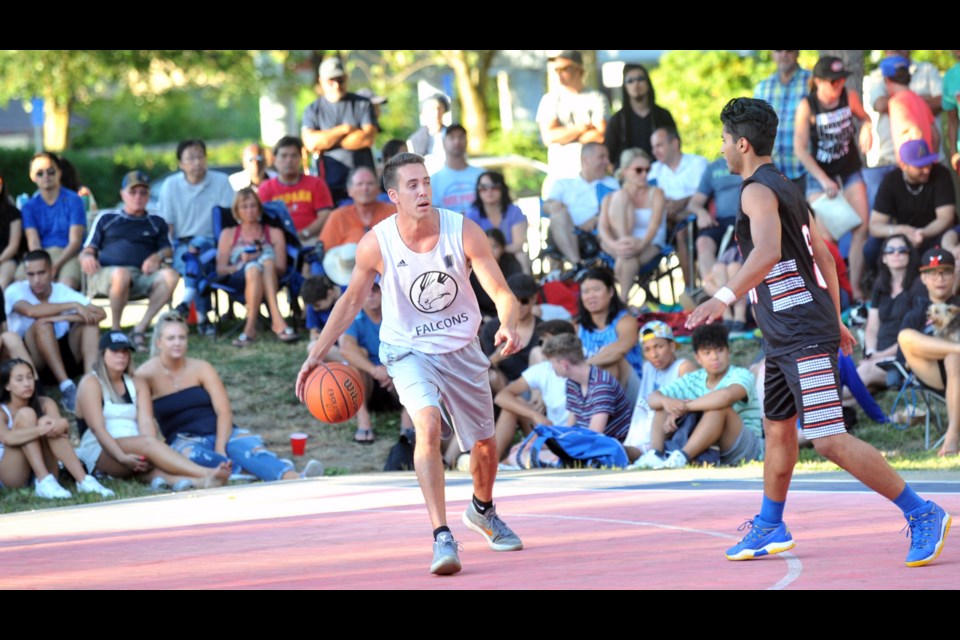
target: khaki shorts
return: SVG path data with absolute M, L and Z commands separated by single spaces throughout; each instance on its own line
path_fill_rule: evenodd
M 162 269 L 159 269 L 150 275 L 144 274 L 140 268 L 123 266 L 102 266 L 95 275 L 88 276 L 88 295 L 92 297 L 109 297 L 111 283 L 113 274 L 116 269 L 125 269 L 130 272 L 131 280 L 129 298 L 134 299 L 148 298 L 153 287 Z
M 79 261 L 79 257 L 75 255 L 62 266 L 55 281 L 59 281 L 63 278 L 68 277 L 73 279 L 79 284 L 81 281 L 81 269 Z M 63 248 L 51 247 L 53 248 L 44 248 L 51 257 L 52 262 L 55 262 L 59 256 L 63 254 Z M 22 280 L 26 279 L 25 268 L 22 261 L 15 272 L 15 280 Z
M 401 402 L 412 418 L 425 407 L 436 407 L 448 415 L 462 451 L 469 451 L 476 442 L 494 436 L 493 401 L 488 375 L 489 361 L 479 347 L 479 340 L 475 338 L 471 343 L 457 351 L 444 354 L 427 354 L 381 342 L 379 356 L 393 380 Z

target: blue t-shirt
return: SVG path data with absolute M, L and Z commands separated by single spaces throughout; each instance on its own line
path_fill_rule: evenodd
M 462 170 L 455 170 L 448 167 L 444 167 L 431 176 L 431 181 L 433 197 L 433 206 L 451 210 L 462 214 L 473 204 L 476 198 L 476 186 L 479 178 L 485 171 L 478 167 L 469 166 Z
M 379 335 L 380 329 L 380 324 L 374 323 L 366 313 L 361 310 L 357 317 L 346 331 L 345 333 L 353 337 L 357 342 L 359 346 L 367 350 L 371 362 L 377 367 L 381 364 L 379 357 L 380 339 Z
M 506 244 L 509 245 L 513 243 L 512 232 L 513 226 L 520 223 L 526 222 L 526 218 L 522 210 L 514 204 L 510 204 L 503 215 L 499 229 L 504 235 Z M 491 230 L 494 226 L 490 219 L 481 214 L 479 206 L 475 203 L 464 213 L 465 217 L 472 220 L 478 224 L 484 232 Z
M 578 335 L 583 345 L 585 359 L 590 358 L 604 347 L 617 341 L 616 324 L 629 312 L 622 310 L 603 330 L 590 330 L 580 325 Z M 635 343 L 627 353 L 625 357 L 638 376 L 642 376 L 643 356 L 639 344 Z
M 721 158 L 709 164 L 701 179 L 697 192 L 715 200 L 717 219 L 735 218 L 738 212 L 740 200 L 740 189 L 743 179 L 738 175 L 731 174 L 725 159 Z
M 84 247 L 92 247 L 98 250 L 98 260 L 102 266 L 130 266 L 139 268 L 146 258 L 170 246 L 167 222 L 158 215 L 148 213 L 144 216 L 136 217 L 119 210 L 109 210 L 100 213 L 94 221 Z
M 69 242 L 69 230 L 71 226 L 77 225 L 86 228 L 86 216 L 82 200 L 76 192 L 62 187 L 57 199 L 52 206 L 48 205 L 39 193 L 30 198 L 23 206 L 22 219 L 24 229 L 34 228 L 40 237 L 41 247 L 45 249 L 53 247 L 62 248 L 66 247 Z

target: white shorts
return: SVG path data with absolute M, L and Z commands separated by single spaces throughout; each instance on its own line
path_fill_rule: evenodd
M 403 405 L 412 418 L 424 407 L 436 407 L 448 415 L 462 451 L 468 452 L 476 442 L 494 436 L 493 402 L 488 375 L 490 363 L 479 347 L 479 339 L 475 338 L 470 344 L 454 352 L 443 354 L 427 354 L 404 347 L 399 347 L 381 342 L 379 354 L 381 362 L 386 366 Z

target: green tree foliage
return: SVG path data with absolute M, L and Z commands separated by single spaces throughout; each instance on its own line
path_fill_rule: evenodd
M 651 72 L 656 92 L 657 102 L 671 112 L 677 124 L 682 140 L 683 152 L 699 154 L 711 160 L 718 157 L 721 139 L 720 111 L 729 100 L 736 97 L 752 96 L 754 84 L 772 72 L 772 65 L 766 65 L 756 56 L 742 57 L 735 52 L 717 51 L 674 50 L 668 52 L 661 58 L 659 67 Z

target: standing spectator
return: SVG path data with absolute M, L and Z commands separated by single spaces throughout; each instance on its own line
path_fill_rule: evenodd
M 130 298 L 149 298 L 148 307 L 132 332 L 132 341 L 138 353 L 149 351 L 146 335 L 150 322 L 163 306 L 169 304 L 180 275 L 163 263 L 173 255 L 166 222 L 159 215 L 147 213 L 146 207 L 150 193 L 149 178 L 140 171 L 132 171 L 123 178 L 120 194 L 123 202 L 122 210 L 107 210 L 97 216 L 80 256 L 83 271 L 89 275 L 88 287 L 89 295 L 109 295 L 113 330 L 120 331 L 122 312 Z
M 446 156 L 444 167 L 430 176 L 433 196 L 433 203 L 435 207 L 448 209 L 462 214 L 474 203 L 476 196 L 476 184 L 483 170 L 468 164 L 466 156 L 467 144 L 467 131 L 462 125 L 456 123 L 447 128 L 443 140 L 443 144 Z
M 0 459 L 0 483 L 3 487 L 14 488 L 25 487 L 33 475 L 37 498 L 56 499 L 72 498 L 71 494 L 59 484 L 53 472 L 59 473 L 60 462 L 77 482 L 77 490 L 82 493 L 96 493 L 103 497 L 113 497 L 115 492 L 104 487 L 91 475 L 87 474 L 72 446 L 69 435 L 69 423 L 62 417 L 53 401 L 39 393 L 32 366 L 24 360 L 15 359 L 4 362 L 0 368 Z
M 924 140 L 910 140 L 901 147 L 899 169 L 889 173 L 884 177 L 879 187 L 869 225 L 871 237 L 864 249 L 865 259 L 872 264 L 876 264 L 881 240 L 899 234 L 906 236 L 912 246 L 922 252 L 938 244 L 952 250 L 955 242 L 947 242 L 944 236 L 956 223 L 955 191 L 949 170 L 937 163 L 938 154 L 930 149 Z
M 867 193 L 860 171 L 861 163 L 857 145 L 857 120 L 862 121 L 861 147 L 866 148 L 870 140 L 871 125 L 858 94 L 845 86 L 849 74 L 840 58 L 825 56 L 818 61 L 814 69 L 814 87 L 798 106 L 795 119 L 794 145 L 796 154 L 808 171 L 806 196 L 810 203 L 823 196 L 834 199 L 841 191 L 862 221 L 853 231 L 849 252 L 851 283 L 855 300 L 859 302 L 863 301 L 862 282 L 864 271 L 864 246 L 867 237 L 868 215 Z M 822 234 L 835 241 L 841 240 L 831 237 L 821 223 Z
M 623 70 L 623 107 L 609 118 L 604 141 L 615 169 L 619 168 L 622 151 L 632 148 L 639 148 L 649 155 L 652 155 L 651 137 L 655 129 L 662 127 L 677 129 L 676 124 L 670 112 L 656 103 L 655 91 L 648 71 L 642 64 L 625 64 Z
M 276 144 L 273 151 L 275 157 L 274 164 L 278 172 L 277 176 L 266 181 L 259 188 L 259 198 L 261 202 L 280 200 L 285 204 L 300 238 L 304 241 L 314 243 L 322 228 L 333 206 L 333 200 L 329 189 L 322 179 L 303 174 L 301 161 L 303 144 L 299 138 L 292 136 L 284 136 Z
M 13 280 L 22 253 L 23 229 L 21 215 L 9 195 L 5 180 L 0 175 L 0 289 L 5 289 Z
M 620 188 L 620 183 L 608 174 L 610 162 L 607 148 L 599 143 L 585 143 L 581 151 L 581 173 L 575 177 L 557 180 L 550 189 L 548 199 L 542 204 L 542 213 L 550 218 L 549 237 L 561 254 L 577 268 L 581 266 L 581 259 L 589 256 L 582 256 L 580 235 L 596 233 L 601 203 L 606 195 Z
M 213 210 L 214 206 L 229 207 L 235 195 L 227 176 L 222 173 L 208 170 L 205 143 L 199 139 L 188 139 L 179 143 L 176 152 L 181 171 L 164 181 L 159 197 L 158 207 L 160 215 L 167 221 L 171 237 L 174 241 L 173 256 L 173 268 L 184 277 L 185 293 L 178 308 L 186 318 L 191 302 L 195 302 L 199 323 L 197 329 L 201 335 L 215 336 L 216 330 L 207 317 L 209 309 L 209 296 L 198 296 L 196 279 L 185 275 L 184 255 L 189 252 L 196 254 L 214 247 L 216 243 L 213 232 Z
M 52 260 L 45 250 L 30 251 L 23 257 L 27 280 L 13 283 L 4 291 L 5 307 L 10 329 L 23 339 L 39 372 L 49 369 L 59 386 L 64 408 L 71 412 L 75 410 L 77 387 L 71 378 L 91 370 L 96 360 L 99 335 L 98 325 L 107 315 L 81 294 L 62 283 L 52 281 Z
M 476 199 L 472 206 L 465 212 L 465 216 L 478 224 L 485 231 L 496 228 L 502 232 L 506 243 L 505 250 L 514 255 L 526 274 L 532 274 L 529 256 L 523 250 L 527 239 L 528 222 L 522 210 L 512 202 L 509 191 L 502 174 L 494 171 L 488 171 L 481 174 L 476 184 Z
M 754 98 L 764 100 L 773 107 L 779 119 L 776 140 L 772 156 L 775 166 L 790 179 L 797 183 L 804 190 L 806 186 L 806 170 L 796 155 L 794 148 L 794 137 L 795 115 L 798 104 L 808 91 L 812 75 L 810 71 L 802 68 L 798 65 L 799 50 L 773 50 L 773 59 L 777 67 L 776 73 L 759 83 L 754 90 Z
M 707 160 L 701 156 L 683 153 L 681 149 L 681 138 L 676 130 L 662 127 L 655 130 L 651 138 L 654 156 L 657 161 L 653 164 L 647 177 L 651 183 L 662 189 L 666 199 L 665 206 L 665 215 L 667 223 L 667 234 L 671 233 L 672 229 L 687 217 L 687 205 L 699 186 L 702 177 L 708 166 Z M 692 267 L 694 256 L 690 256 L 687 247 L 687 234 L 693 231 L 685 228 L 677 232 L 674 244 L 684 277 L 692 280 L 684 285 L 688 291 L 694 287 Z
M 283 232 L 262 222 L 263 212 L 261 202 L 252 188 L 245 188 L 237 193 L 232 206 L 232 214 L 238 225 L 222 230 L 218 242 L 216 271 L 218 275 L 227 277 L 226 284 L 237 291 L 243 291 L 246 305 L 246 318 L 244 330 L 232 344 L 236 347 L 248 347 L 255 339 L 261 303 L 265 302 L 268 306 L 273 331 L 281 342 L 295 342 L 300 338 L 284 320 L 277 301 L 278 280 L 286 271 L 286 242 Z
M 348 192 L 352 203 L 338 208 L 331 212 L 320 233 L 320 240 L 325 251 L 344 244 L 358 243 L 364 234 L 376 224 L 393 214 L 397 210 L 394 205 L 382 202 L 378 198 L 378 184 L 374 171 L 367 167 L 356 167 L 347 179 Z
M 324 59 L 319 68 L 319 77 L 322 95 L 307 107 L 303 115 L 301 136 L 308 151 L 314 154 L 318 165 L 318 175 L 324 179 L 330 190 L 335 204 L 347 197 L 346 186 L 348 173 L 358 165 L 376 169 L 372 149 L 380 128 L 370 100 L 347 91 L 348 77 L 338 56 Z
M 958 62 L 946 72 L 943 81 L 943 92 L 941 104 L 942 110 L 947 112 L 947 149 L 950 159 L 950 164 L 956 172 L 960 173 L 960 137 L 957 136 L 960 129 L 960 50 L 951 51 Z
M 893 56 L 882 59 L 880 66 L 889 98 L 888 103 L 890 134 L 894 149 L 899 150 L 904 142 L 910 140 L 923 139 L 930 149 L 939 150 L 940 146 L 939 132 L 936 127 L 936 117 L 928 104 L 923 98 L 912 91 L 909 86 L 910 82 L 909 61 L 901 56 Z
M 229 176 L 230 184 L 236 192 L 247 187 L 257 188 L 269 179 L 276 176 L 276 172 L 268 168 L 269 164 L 263 147 L 258 143 L 252 143 L 245 147 L 242 153 L 242 170 Z
M 56 155 L 48 152 L 36 153 L 31 161 L 30 168 L 31 180 L 38 186 L 38 192 L 24 204 L 22 214 L 24 232 L 28 251 L 46 250 L 52 259 L 52 278 L 74 289 L 79 289 L 81 274 L 77 256 L 82 245 L 86 224 L 86 216 L 83 202 L 77 193 L 62 186 L 60 162 Z
M 624 151 L 621 158 L 620 178 L 624 188 L 606 197 L 602 203 L 598 232 L 602 249 L 615 258 L 614 269 L 620 288 L 620 300 L 627 304 L 631 287 L 642 266 L 655 258 L 666 243 L 666 221 L 664 213 L 665 202 L 662 189 L 649 185 L 647 180 L 653 159 L 642 149 L 632 148 Z
M 582 145 L 591 142 L 603 143 L 605 138 L 606 122 L 609 106 L 607 98 L 600 92 L 585 87 L 583 59 L 579 51 L 565 50 L 549 59 L 550 66 L 557 75 L 559 86 L 556 90 L 544 95 L 539 103 L 536 118 L 543 142 L 548 148 L 548 175 L 543 186 L 543 194 L 550 194 L 554 181 L 564 178 L 574 178 L 578 172 Z
M 414 132 L 407 141 L 407 150 L 424 157 L 426 167 L 431 176 L 445 165 L 445 153 L 443 141 L 447 129 L 444 123 L 444 117 L 450 110 L 449 100 L 442 94 L 437 93 L 431 96 L 422 102 L 420 110 L 420 121 L 421 127 Z M 386 156 L 383 163 L 388 162 Z
M 870 147 L 866 154 L 867 168 L 862 172 L 867 186 L 869 204 L 873 206 L 877 191 L 884 176 L 898 165 L 898 149 L 891 135 L 889 102 L 891 97 L 882 67 L 879 67 L 863 78 L 863 106 L 873 125 L 873 133 Z M 884 50 L 884 57 L 889 58 L 895 56 L 903 58 L 907 63 L 909 89 L 924 100 L 935 116 L 941 112 L 941 98 L 943 87 L 939 71 L 935 65 L 927 62 L 912 62 L 910 50 Z M 927 139 L 931 149 L 940 148 Z

